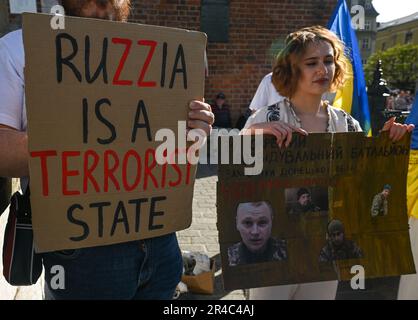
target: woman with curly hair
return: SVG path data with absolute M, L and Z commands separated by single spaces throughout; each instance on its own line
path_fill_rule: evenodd
M 314 26 L 299 30 L 290 34 L 287 38 L 285 47 L 278 56 L 273 70 L 272 81 L 275 87 L 285 98 L 274 105 L 262 108 L 252 115 L 248 120 L 243 130 L 243 134 L 253 134 L 256 129 L 262 129 L 265 134 L 271 134 L 276 136 L 279 146 L 288 146 L 291 141 L 293 131 L 305 135 L 309 132 L 347 132 L 362 131 L 359 123 L 342 109 L 332 107 L 327 101 L 322 100 L 323 94 L 330 91 L 335 91 L 344 83 L 347 72 L 347 59 L 344 54 L 344 45 L 334 33 L 321 26 Z M 412 131 L 413 126 L 396 123 L 393 117 L 383 127 L 382 131 L 389 131 L 390 138 L 394 141 L 398 141 L 407 132 Z
M 334 33 L 321 26 L 314 26 L 299 30 L 290 34 L 286 40 L 285 47 L 278 56 L 273 70 L 272 81 L 277 91 L 286 98 L 273 105 L 261 108 L 249 118 L 242 132 L 244 134 L 254 134 L 256 129 L 261 129 L 266 134 L 270 134 L 276 136 L 279 147 L 286 147 L 290 144 L 293 131 L 306 136 L 310 132 L 349 132 L 362 131 L 358 121 L 341 109 L 335 108 L 322 99 L 323 94 L 330 91 L 335 91 L 344 83 L 347 72 L 347 59 L 344 54 L 344 45 Z M 325 281 L 323 282 L 309 283 L 252 289 L 248 292 L 250 299 L 335 299 L 338 281 Z M 414 126 L 395 123 L 395 117 L 386 122 L 382 130 L 389 131 L 389 136 L 392 141 L 398 141 L 404 134 L 413 130 Z
M 130 4 L 131 0 L 65 0 L 61 0 L 61 5 L 64 7 L 66 15 L 70 16 L 83 17 L 96 18 L 109 20 L 120 21 L 126 22 L 128 18 L 130 11 Z

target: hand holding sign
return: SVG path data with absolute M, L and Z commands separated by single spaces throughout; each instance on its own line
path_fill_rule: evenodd
M 26 59 L 26 101 L 28 117 L 32 206 L 35 241 L 39 252 L 103 245 L 159 236 L 186 228 L 190 225 L 194 179 L 196 167 L 189 163 L 156 163 L 156 151 L 161 144 L 155 134 L 163 128 L 181 134 L 177 122 L 189 120 L 189 127 L 202 129 L 208 135 L 213 117 L 207 104 L 197 101 L 204 93 L 204 55 L 207 37 L 202 33 L 161 27 L 66 17 L 66 30 L 51 30 L 48 15 L 24 15 L 24 39 Z M 174 149 L 174 155 L 183 151 L 183 145 Z
M 387 121 L 384 125 L 381 131 L 383 132 L 385 131 L 389 131 L 389 138 L 394 142 L 400 141 L 399 140 L 403 137 L 405 133 L 414 131 L 415 126 L 412 124 L 407 125 L 407 124 L 396 123 L 396 117 L 393 117 Z
M 211 108 L 209 104 L 195 100 L 190 103 L 190 111 L 188 115 L 188 127 L 194 129 L 199 129 L 204 131 L 208 135 L 210 134 L 212 126 L 214 122 L 214 115 L 211 111 Z

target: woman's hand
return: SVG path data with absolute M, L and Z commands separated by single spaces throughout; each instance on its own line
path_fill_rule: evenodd
M 243 134 L 254 134 L 256 130 L 263 130 L 263 134 L 268 134 L 273 135 L 277 138 L 277 143 L 280 148 L 284 145 L 286 148 L 290 145 L 292 138 L 292 133 L 297 132 L 303 135 L 308 135 L 308 133 L 304 130 L 288 124 L 281 121 L 273 121 L 271 122 L 257 123 L 252 125 L 247 129 L 243 130 Z
M 395 122 L 396 118 L 397 117 L 393 117 L 387 121 L 384 125 L 381 131 L 381 132 L 385 131 L 389 131 L 389 138 L 394 142 L 396 142 L 400 140 L 407 132 L 411 132 L 414 130 L 415 126 L 412 124 L 408 125 Z

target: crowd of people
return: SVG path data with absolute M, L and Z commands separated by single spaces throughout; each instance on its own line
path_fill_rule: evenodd
M 389 110 L 405 111 L 409 111 L 411 110 L 414 103 L 414 97 L 410 90 L 400 90 L 396 89 L 398 90 L 393 90 L 387 98 L 386 103 L 386 109 Z

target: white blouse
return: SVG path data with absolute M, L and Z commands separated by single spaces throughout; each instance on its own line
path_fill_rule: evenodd
M 296 127 L 301 128 L 301 121 L 296 114 L 288 98 L 286 98 L 273 105 L 261 108 L 249 117 L 245 125 L 244 129 L 248 129 L 252 124 L 275 121 L 281 121 L 287 123 Z M 326 103 L 326 107 L 328 116 L 328 121 L 327 132 L 354 132 L 363 131 L 358 121 L 356 120 L 342 109 L 336 108 Z

